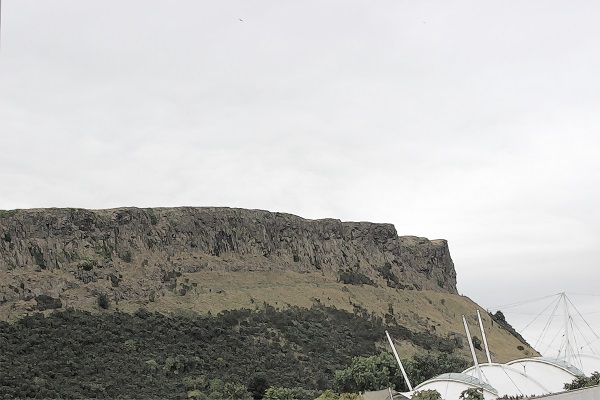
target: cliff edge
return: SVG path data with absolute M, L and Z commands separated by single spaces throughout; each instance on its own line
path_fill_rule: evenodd
M 335 275 L 342 283 L 355 284 L 385 285 L 402 289 L 427 290 L 456 294 L 456 274 L 446 241 L 405 236 L 399 237 L 393 225 L 364 222 L 343 222 L 333 219 L 309 220 L 288 214 L 246 209 L 181 207 L 177 208 L 124 208 L 104 210 L 64 209 L 40 209 L 0 211 L 0 303 L 26 301 L 39 296 L 58 298 L 65 292 L 88 285 L 97 289 L 104 287 L 118 299 L 133 299 L 147 295 L 151 291 L 159 291 L 172 288 L 173 278 L 200 271 L 247 272 L 293 271 L 299 273 L 319 272 L 324 275 Z M 128 279 L 132 270 L 141 273 L 138 278 Z

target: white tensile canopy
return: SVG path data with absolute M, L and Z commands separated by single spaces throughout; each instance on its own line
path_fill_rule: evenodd
M 584 375 L 582 371 L 561 359 L 542 357 L 534 357 L 512 361 L 506 364 L 488 363 L 479 365 L 480 370 L 483 381 L 478 380 L 476 367 L 470 367 L 462 373 L 443 374 L 424 382 L 415 388 L 415 391 L 426 390 L 437 390 L 445 400 L 457 400 L 462 392 L 470 387 L 483 388 L 484 399 L 494 399 L 505 396 L 537 396 L 564 391 L 564 385 L 571 382 L 578 376 Z M 594 359 L 588 356 L 588 364 L 594 365 L 590 360 Z
M 564 332 L 558 354 L 562 358 L 544 357 L 532 357 L 515 360 L 504 364 L 492 362 L 480 313 L 476 311 L 487 357 L 487 363 L 478 363 L 465 315 L 463 320 L 473 359 L 474 366 L 467 369 L 461 373 L 450 373 L 439 375 L 420 384 L 408 396 L 413 395 L 415 391 L 436 390 L 444 400 L 458 400 L 463 391 L 470 388 L 480 388 L 486 400 L 502 397 L 528 397 L 535 396 L 569 398 L 578 398 L 572 396 L 572 392 L 565 392 L 565 384 L 571 383 L 576 377 L 589 376 L 595 372 L 600 372 L 600 356 L 589 354 L 578 354 L 578 350 L 588 347 L 593 350 L 591 345 L 600 338 L 594 333 L 594 338 L 581 341 L 574 334 L 583 332 L 576 325 L 569 311 L 571 302 L 564 293 L 559 293 L 554 301 L 554 310 L 540 337 L 545 335 L 550 322 L 562 303 Z M 600 399 L 600 389 L 585 391 L 586 398 Z M 586 343 L 582 347 L 576 343 Z M 577 394 L 583 396 L 584 392 L 582 391 Z M 395 349 L 388 335 L 392 348 Z
M 474 377 L 463 373 L 447 373 L 435 377 L 424 382 L 417 386 L 414 391 L 435 390 L 440 393 L 442 399 L 451 400 L 458 399 L 463 391 L 472 388 L 482 388 L 484 397 L 487 400 L 492 400 L 498 398 L 498 393 L 493 387 L 486 383 L 481 381 Z
M 595 372 L 600 372 L 600 356 L 591 354 L 578 354 L 571 362 L 587 376 L 589 376 Z
M 583 372 L 572 365 L 561 359 L 544 357 L 536 357 L 532 358 L 528 358 L 512 361 L 506 364 L 516 369 L 521 370 L 529 377 L 533 380 L 540 382 L 551 392 L 559 392 L 564 390 L 564 385 L 573 381 L 575 377 L 584 375 Z
M 537 380 L 517 369 L 505 364 L 488 363 L 479 365 L 484 380 L 494 387 L 498 392 L 498 397 L 509 396 L 541 395 L 551 393 L 550 390 Z M 472 367 L 462 372 L 475 377 L 477 374 L 475 367 Z

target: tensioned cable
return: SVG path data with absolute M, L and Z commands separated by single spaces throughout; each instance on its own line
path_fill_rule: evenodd
M 576 335 L 573 335 L 573 338 L 572 338 L 574 345 L 571 349 L 572 358 L 572 362 L 570 362 L 581 370 L 583 370 L 583 364 L 579 355 L 576 351 L 579 347 Z M 569 316 L 570 323 L 572 331 L 575 332 L 575 325 L 573 319 Z M 569 350 L 567 347 L 565 353 L 566 353 L 566 355 Z M 576 362 L 578 362 L 578 365 L 575 365 L 575 361 Z
M 574 333 L 571 339 L 571 343 L 567 342 L 568 335 L 564 333 L 558 353 L 559 357 L 562 353 L 565 359 L 572 357 L 572 365 L 578 363 L 577 367 L 583 368 L 583 363 L 579 356 L 579 350 L 584 348 L 580 344 L 580 340 L 581 338 L 595 355 L 595 352 L 591 345 L 586 333 L 581 328 L 581 327 L 569 312 L 567 306 L 566 324 L 563 325 L 564 331 L 568 333 L 569 328 Z M 570 298 L 565 295 L 565 300 L 567 305 L 570 304 L 577 314 L 584 322 L 587 327 L 596 338 L 597 341 L 600 338 L 589 324 L 570 299 Z M 557 338 L 555 337 L 552 342 Z M 561 330 L 557 331 L 560 333 Z
M 593 344 L 600 340 L 600 336 L 596 332 L 590 324 L 583 316 L 588 315 L 599 314 L 600 311 L 592 311 L 584 314 L 580 312 L 570 299 L 565 296 L 571 306 L 575 309 L 577 316 L 583 320 L 585 325 L 581 325 L 573 318 L 567 314 L 567 319 L 569 326 L 563 326 L 559 329 L 558 334 L 554 336 L 550 343 L 545 346 L 545 351 L 552 350 L 557 351 L 560 355 L 563 351 L 565 356 L 569 353 L 574 355 L 580 351 L 576 349 L 587 347 L 589 352 L 596 354 L 596 351 L 592 347 Z M 535 340 L 535 348 L 544 345 L 543 342 L 547 339 L 556 317 L 559 315 L 558 310 L 562 293 L 558 293 L 533 299 L 516 302 L 490 308 L 489 310 L 503 310 L 541 301 L 542 300 L 555 297 L 540 313 L 515 312 L 507 311 L 506 314 L 536 315 L 520 332 L 525 336 L 528 336 Z M 561 331 L 571 326 L 573 333 L 581 336 L 579 341 L 575 334 L 573 338 L 573 343 L 576 347 L 568 346 L 574 350 L 569 351 L 566 347 L 566 339 L 565 335 L 559 349 L 555 349 L 557 339 Z M 535 339 L 535 336 L 527 335 L 525 331 L 542 317 L 549 317 L 541 333 Z M 569 293 L 569 295 L 575 295 L 595 297 L 600 297 L 600 294 L 578 293 Z M 593 336 L 591 340 L 588 334 L 581 328 L 586 325 Z M 551 314 L 547 313 L 555 301 L 554 307 Z
M 547 351 L 551 348 L 556 351 L 557 350 L 559 357 L 566 339 L 563 334 L 562 336 L 562 340 L 558 348 L 552 346 L 555 342 L 557 338 L 561 333 L 561 330 L 558 330 L 552 339 L 546 346 L 546 351 Z
M 584 347 L 588 347 L 593 354 L 596 354 L 596 352 L 592 346 L 591 346 L 593 342 L 600 339 L 595 333 L 595 331 L 588 326 L 593 335 L 597 338 L 591 341 L 589 340 L 586 334 L 581 328 L 579 324 L 578 325 L 574 319 L 573 322 L 573 326 L 574 326 L 573 330 L 578 332 L 581 337 L 585 342 L 585 346 L 579 346 L 578 343 L 576 349 L 581 350 L 585 349 L 584 348 Z M 584 321 L 587 325 L 587 320 L 586 322 L 584 318 Z
M 560 293 L 556 294 L 554 294 L 534 299 L 530 300 L 520 301 L 521 302 L 512 303 L 500 306 L 492 307 L 488 308 L 491 310 L 500 310 L 508 308 L 515 307 L 520 305 L 527 304 L 539 301 L 548 298 L 560 295 Z
M 557 354 L 561 351 L 560 347 L 556 347 L 556 345 L 554 345 L 554 341 L 555 343 L 557 338 L 561 334 L 560 330 L 558 330 L 552 339 L 551 342 L 543 343 L 541 344 L 546 347 L 542 348 L 544 349 L 540 349 L 540 354 L 545 354 L 545 351 L 547 351 L 551 350 L 557 353 Z M 523 336 L 527 341 L 534 342 L 536 339 L 536 337 L 532 335 L 523 334 Z M 562 344 L 557 345 L 561 347 Z M 534 347 L 535 349 L 535 346 L 531 346 Z
M 540 343 L 547 333 L 552 321 L 556 315 L 556 311 L 560 303 L 559 301 L 556 301 L 556 304 L 551 316 L 548 320 L 536 342 L 535 348 L 536 347 L 537 347 L 539 343 Z M 547 308 L 551 305 L 553 304 L 551 303 Z M 528 326 L 531 325 L 532 321 Z
M 520 392 L 523 397 L 524 395 L 524 394 L 517 384 L 507 372 L 503 365 L 500 367 L 507 377 L 512 383 L 516 389 Z
M 556 301 L 557 303 L 554 310 L 553 311 L 550 315 L 550 319 L 552 319 L 555 315 L 556 308 L 558 305 L 558 297 L 546 306 L 533 320 L 522 329 L 520 330 L 523 331 L 529 327 L 533 322 L 535 322 L 538 317 L 539 317 Z
M 540 314 L 533 312 L 522 312 L 510 311 L 506 311 L 508 312 L 503 312 L 504 314 L 509 315 L 533 315 L 550 316 L 550 314 Z M 590 312 L 582 313 L 579 315 L 585 315 L 600 314 L 600 311 L 594 311 Z
M 585 323 L 586 325 L 594 335 L 596 338 L 596 340 L 600 339 L 600 338 L 595 332 L 579 311 L 567 296 L 568 303 L 569 302 L 573 308 L 582 319 Z
M 558 354 L 561 350 L 561 349 L 556 347 L 551 344 L 546 344 L 546 349 L 545 347 L 544 351 L 540 351 L 541 354 L 547 354 L 546 352 L 550 350 L 552 350 Z M 554 341 L 556 338 L 555 336 Z M 533 337 L 532 339 L 534 339 Z
M 590 332 L 585 332 L 582 330 L 580 325 L 573 319 L 572 322 L 573 332 L 575 332 L 579 333 L 579 335 L 584 341 L 587 346 L 588 344 L 589 346 L 590 342 L 587 338 L 586 334 Z M 583 347 L 583 346 L 581 347 L 582 349 Z M 577 346 L 578 347 L 579 349 L 579 346 Z
M 589 342 L 590 347 L 591 349 L 591 344 L 595 343 L 596 341 L 600 340 L 600 338 L 597 338 Z M 593 352 L 593 349 L 592 350 Z

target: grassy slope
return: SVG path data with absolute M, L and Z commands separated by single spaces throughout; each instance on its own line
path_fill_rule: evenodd
M 112 305 L 122 311 L 133 312 L 141 307 L 165 313 L 183 310 L 192 310 L 202 314 L 242 308 L 255 308 L 267 303 L 280 309 L 290 306 L 309 307 L 315 302 L 345 310 L 352 311 L 359 307 L 383 317 L 391 311 L 397 322 L 414 332 L 429 332 L 444 337 L 452 331 L 465 336 L 461 316 L 466 314 L 472 335 L 481 336 L 476 317 L 476 309 L 482 309 L 467 297 L 429 291 L 400 290 L 386 287 L 383 281 L 378 283 L 380 287 L 345 285 L 337 282 L 335 277 L 322 273 L 302 274 L 291 272 L 204 272 L 186 273 L 177 279 L 177 286 L 173 291 L 167 290 L 157 293 L 153 302 L 147 300 L 148 296 L 139 301 L 123 301 Z M 537 353 L 492 322 L 486 311 L 482 313 L 493 362 L 503 362 Z M 90 292 L 106 290 L 106 282 L 94 282 L 61 294 L 64 307 L 69 306 L 82 309 L 93 310 L 98 308 Z M 133 268 L 124 271 L 123 282 L 144 280 L 143 270 Z M 397 342 L 399 354 L 405 358 L 419 350 L 408 341 Z M 12 316 L 9 304 L 0 306 L 0 312 L 5 320 Z M 467 342 L 463 340 L 464 346 L 462 352 L 465 357 L 470 358 Z M 485 360 L 485 353 L 478 350 L 478 358 L 481 363 Z M 60 274 L 61 270 L 42 274 Z M 182 289 L 186 290 L 185 295 L 177 295 Z M 387 346 L 382 336 L 381 346 Z M 522 351 L 516 348 L 520 345 L 526 348 Z
M 357 306 L 381 316 L 390 312 L 390 304 L 396 321 L 414 331 L 427 331 L 442 336 L 454 332 L 463 334 L 464 330 L 461 316 L 466 314 L 472 335 L 481 336 L 476 317 L 476 310 L 481 308 L 467 297 L 429 291 L 400 290 L 383 286 L 377 287 L 365 285 L 359 286 L 339 284 L 334 277 L 318 274 L 300 274 L 292 272 L 278 273 L 239 273 L 200 272 L 186 275 L 188 281 L 181 284 L 194 287 L 183 296 L 174 296 L 169 293 L 146 306 L 151 310 L 166 312 L 182 308 L 194 310 L 200 313 L 210 311 L 214 313 L 222 310 L 256 306 L 265 302 L 279 308 L 284 308 L 291 305 L 309 308 L 316 300 L 324 305 L 352 311 Z M 492 322 L 487 312 L 481 312 L 494 362 L 504 362 L 536 353 L 532 348 L 526 348 L 524 352 L 517 349 L 522 343 Z M 397 343 L 400 356 L 411 356 L 417 349 L 408 342 Z M 485 360 L 484 352 L 478 352 L 479 361 Z M 468 347 L 465 340 L 464 354 L 468 357 Z

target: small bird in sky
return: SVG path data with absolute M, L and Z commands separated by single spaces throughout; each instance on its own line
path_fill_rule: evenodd
M 243 22 L 242 18 L 241 20 L 240 18 L 239 21 Z

